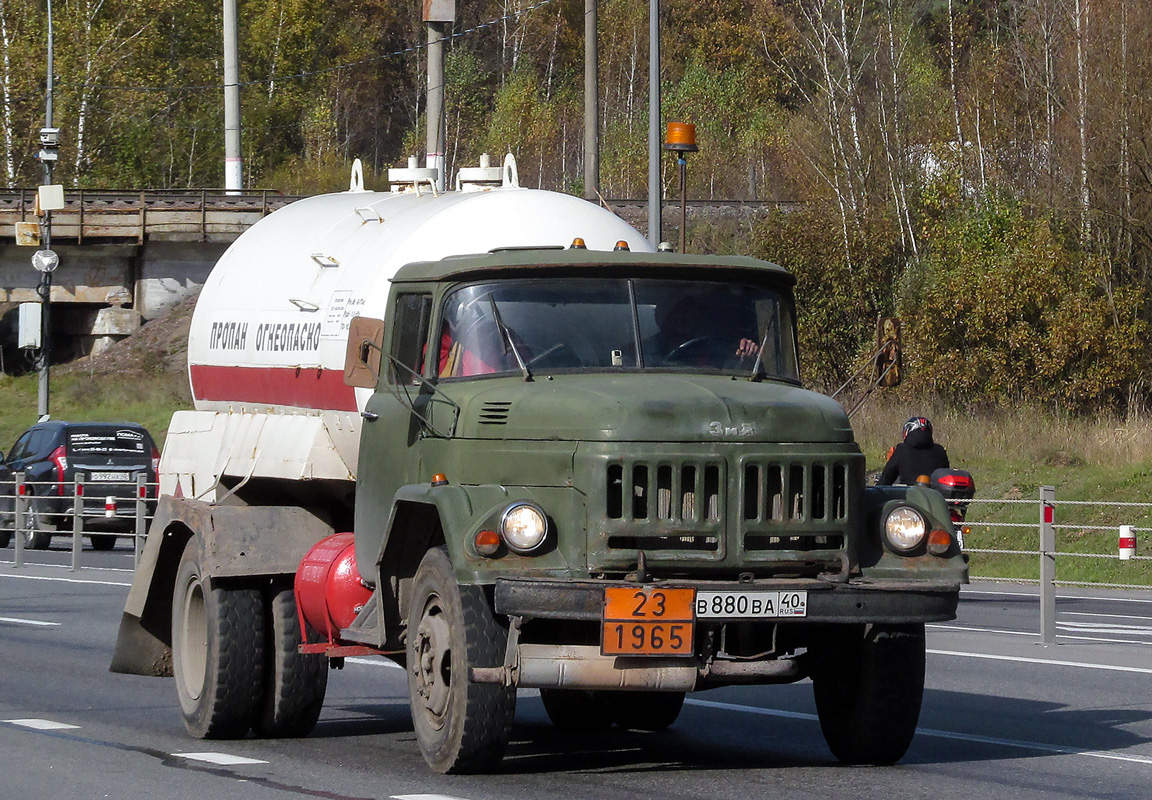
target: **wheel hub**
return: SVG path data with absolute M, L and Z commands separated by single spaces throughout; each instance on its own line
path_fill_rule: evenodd
M 430 602 L 422 617 L 415 636 L 414 647 L 415 658 L 412 668 L 416 681 L 417 694 L 421 705 L 433 726 L 438 729 L 443 726 L 448 711 L 451 688 L 451 652 L 449 627 L 438 604 Z

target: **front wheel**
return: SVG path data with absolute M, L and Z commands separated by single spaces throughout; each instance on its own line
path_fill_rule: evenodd
M 925 673 L 925 637 L 923 624 L 884 625 L 872 624 L 829 637 L 815 649 L 816 662 L 812 676 L 815 700 L 822 732 L 833 755 L 842 762 L 854 764 L 891 765 L 903 757 L 911 743 L 917 727 L 923 693 Z
M 508 631 L 496 622 L 481 587 L 459 585 L 448 557 L 442 547 L 427 551 L 415 576 L 408 619 L 406 653 L 410 703 L 416 737 L 425 760 L 433 770 L 443 773 L 473 773 L 491 770 L 499 763 L 507 746 L 515 709 L 515 689 L 500 685 L 469 682 L 470 667 L 496 667 L 503 663 Z
M 187 543 L 178 567 L 172 606 L 172 657 L 177 693 L 186 729 L 193 737 L 216 739 L 239 738 L 245 736 L 251 726 L 262 696 L 264 648 L 264 610 L 261 592 L 257 589 L 223 586 L 202 572 L 198 540 L 193 538 Z

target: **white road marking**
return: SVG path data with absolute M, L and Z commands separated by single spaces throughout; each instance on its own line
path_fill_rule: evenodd
M 991 744 L 1045 752 L 1092 757 L 1136 763 L 1152 765 L 1152 757 L 1109 752 L 1095 751 L 1042 743 L 1008 739 L 919 728 L 916 735 L 986 744 Z M 722 710 L 737 711 L 767 716 L 814 721 L 818 721 L 818 715 L 710 701 L 686 699 L 684 703 Z
M 928 624 L 926 628 L 943 630 L 984 633 L 1023 637 L 1034 639 L 1039 638 L 1039 633 L 1034 631 L 1026 631 L 995 629 L 982 627 L 947 624 Z M 1140 640 L 1097 637 L 1066 634 L 1060 638 L 1067 640 L 1090 642 L 1132 644 L 1144 644 Z
M 1135 603 L 1152 604 L 1152 598 L 1147 599 L 1141 598 L 1111 597 L 1087 594 L 1058 594 L 1056 600 L 1097 600 L 1110 603 Z M 1025 597 L 1039 600 L 1039 593 L 1013 592 L 994 590 L 974 590 L 966 588 L 962 590 L 961 597 L 966 594 L 979 595 L 1017 597 Z
M 97 585 L 122 587 L 131 588 L 131 582 L 120 582 L 58 577 L 43 576 L 39 576 L 0 572 L 0 577 L 16 578 L 30 580 Z
M 1108 671 L 1127 672 L 1145 674 L 1152 674 L 1152 668 L 1132 667 L 1128 666 L 1066 661 L 1051 659 L 1034 658 L 941 650 L 929 649 L 925 651 L 930 654 L 959 657 L 1058 666 Z
M 10 719 L 1 721 L 11 724 L 38 730 L 55 730 L 78 729 L 80 726 L 43 719 Z
M 462 800 L 459 798 L 437 794 L 413 794 L 411 795 L 403 795 L 391 796 L 391 800 Z
M 267 761 L 237 756 L 224 753 L 212 752 L 205 752 L 201 753 L 173 753 L 172 756 L 191 760 L 200 761 L 225 766 L 263 764 L 270 763 Z
M 4 617 L 0 617 L 0 623 L 22 624 L 25 625 L 45 627 L 59 626 L 62 623 L 25 619 Z

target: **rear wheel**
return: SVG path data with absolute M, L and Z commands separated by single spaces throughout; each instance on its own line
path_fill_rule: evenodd
M 664 730 L 673 724 L 681 711 L 685 697 L 685 692 L 651 692 L 625 691 L 609 693 L 608 700 L 611 705 L 613 719 L 619 727 L 629 730 L 653 731 Z
M 267 629 L 263 694 L 261 705 L 253 726 L 256 735 L 271 738 L 305 737 L 314 727 L 321 712 L 326 691 L 328 662 L 324 655 L 300 653 L 298 648 L 302 641 L 293 588 L 272 586 L 266 593 L 265 617 Z
M 411 710 L 416 736 L 425 760 L 433 770 L 443 773 L 483 772 L 494 768 L 504 755 L 515 710 L 515 689 L 496 684 L 481 684 L 469 682 L 469 667 L 496 667 L 503 663 L 508 632 L 496 622 L 481 587 L 459 585 L 448 557 L 441 547 L 427 551 L 415 576 L 408 620 L 406 654 Z
M 261 592 L 257 589 L 223 587 L 202 572 L 198 540 L 194 537 L 187 544 L 178 567 L 173 599 L 172 616 L 173 671 L 185 726 L 190 734 L 198 738 L 238 738 L 246 735 L 262 698 L 264 638 L 264 610 Z
M 46 522 L 44 516 L 36 509 L 35 501 L 30 498 L 28 504 L 21 520 L 17 520 L 18 529 L 23 541 L 23 548 L 37 550 L 45 550 L 50 547 L 52 536 L 55 531 L 55 526 Z
M 0 531 L 0 548 L 7 548 L 11 540 L 12 535 L 10 531 Z
M 91 542 L 92 548 L 99 551 L 108 551 L 114 549 L 117 538 L 115 535 L 99 534 L 91 534 L 89 537 Z
M 829 638 L 816 649 L 816 663 L 812 677 L 816 704 L 821 728 L 829 748 L 837 759 L 852 764 L 890 765 L 896 763 L 906 752 L 916 731 L 923 694 L 925 670 L 925 637 L 923 624 L 887 625 L 873 624 L 861 628 L 853 625 L 848 632 Z
M 585 690 L 540 689 L 541 698 L 546 711 L 554 726 L 565 730 L 582 731 L 602 730 L 610 727 L 613 721 L 612 707 L 609 693 Z

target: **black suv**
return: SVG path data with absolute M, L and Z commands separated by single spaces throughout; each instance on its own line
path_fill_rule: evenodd
M 112 549 L 118 533 L 129 533 L 134 530 L 137 475 L 144 475 L 148 485 L 148 514 L 154 509 L 158 466 L 160 454 L 147 430 L 133 422 L 69 422 L 52 420 L 38 423 L 22 433 L 0 465 L 0 547 L 7 546 L 16 525 L 14 517 L 15 474 L 23 471 L 30 512 L 20 526 L 25 546 L 34 549 L 46 549 L 55 533 L 71 533 L 74 502 L 73 483 L 77 480 L 84 484 L 83 505 L 83 528 L 85 532 L 101 531 L 90 537 L 95 549 Z

